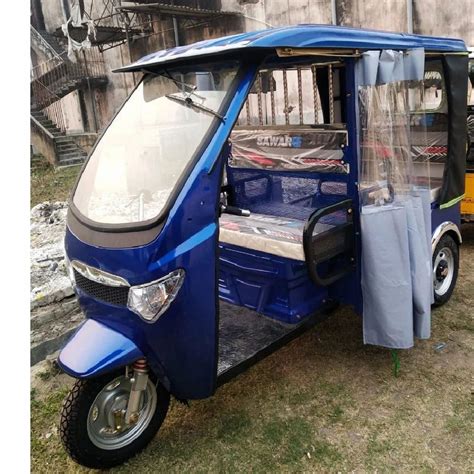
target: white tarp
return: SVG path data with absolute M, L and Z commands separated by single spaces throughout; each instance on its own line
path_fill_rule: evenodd
M 96 36 L 96 30 L 93 21 L 81 15 L 80 7 L 78 2 L 71 7 L 71 17 L 63 24 L 61 26 L 64 36 L 68 38 L 68 57 L 72 62 L 76 62 L 77 60 L 75 53 L 83 50 L 84 49 L 91 49 L 91 42 L 90 38 Z M 69 29 L 69 25 L 80 28 L 80 27 L 87 26 L 87 35 L 83 41 L 78 41 L 72 38 Z

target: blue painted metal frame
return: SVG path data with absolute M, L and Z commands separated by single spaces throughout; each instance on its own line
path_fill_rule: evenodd
M 360 254 L 361 250 L 360 229 L 360 211 L 358 181 L 359 171 L 358 166 L 359 162 L 358 157 L 359 144 L 358 131 L 358 111 L 357 106 L 358 94 L 355 77 L 355 58 L 348 58 L 345 60 L 346 104 L 346 121 L 348 136 L 348 145 L 346 152 L 345 160 L 350 164 L 350 171 L 348 179 L 348 184 L 347 195 L 353 202 L 353 215 L 355 247 L 355 270 L 340 280 L 334 283 L 329 289 L 329 296 L 333 299 L 343 304 L 352 305 L 358 314 L 362 316 L 362 294 L 360 282 L 361 278 Z
M 462 50 L 465 44 L 457 40 L 441 40 L 403 35 L 344 29 L 347 34 L 343 43 L 339 28 L 304 26 L 274 30 L 207 42 L 202 45 L 208 55 L 229 44 L 248 41 L 250 55 L 244 64 L 245 72 L 225 115 L 225 121 L 218 126 L 206 149 L 191 172 L 171 209 L 161 232 L 155 241 L 141 247 L 114 249 L 101 248 L 85 244 L 67 229 L 65 245 L 69 257 L 125 278 L 132 286 L 155 280 L 178 268 L 184 268 L 186 275 L 183 286 L 167 312 L 155 324 L 147 324 L 127 309 L 95 300 L 78 290 L 79 300 L 88 320 L 59 356 L 62 367 L 73 376 L 87 377 L 118 368 L 144 355 L 159 378 L 176 397 L 183 399 L 205 398 L 213 394 L 216 388 L 218 336 L 217 264 L 218 228 L 218 211 L 217 206 L 224 160 L 219 158 L 252 84 L 258 64 L 249 60 L 253 55 L 260 57 L 261 48 L 283 46 L 328 47 L 338 45 L 342 47 L 354 47 L 358 44 L 377 49 L 386 47 L 397 48 L 422 46 L 447 51 Z M 357 255 L 360 255 L 360 233 L 358 181 L 358 140 L 357 93 L 353 58 L 346 58 L 346 108 L 349 143 L 346 159 L 350 164 L 347 195 L 354 201 Z M 355 271 L 327 289 L 331 298 L 354 306 L 361 314 L 360 263 L 358 258 Z M 195 45 L 145 58 L 146 63 L 162 57 L 161 63 L 179 57 L 184 59 L 201 54 L 191 54 Z M 444 210 L 433 209 L 433 227 L 438 221 L 449 220 L 459 224 L 459 206 Z M 370 36 L 370 41 L 363 41 L 364 34 Z
M 147 324 L 126 308 L 108 304 L 92 298 L 78 290 L 79 301 L 86 316 L 117 332 L 135 343 L 140 352 L 145 355 L 156 374 L 176 397 L 184 399 L 205 398 L 215 392 L 217 369 L 218 309 L 216 264 L 218 239 L 217 206 L 222 174 L 223 160 L 218 159 L 251 86 L 256 70 L 256 64 L 246 63 L 243 75 L 222 122 L 189 176 L 171 209 L 161 232 L 155 241 L 141 247 L 122 249 L 99 248 L 82 242 L 68 229 L 66 233 L 65 246 L 68 257 L 125 278 L 132 285 L 142 284 L 159 278 L 178 268 L 183 268 L 186 274 L 182 288 L 166 313 L 155 324 Z M 81 366 L 80 372 L 75 368 L 74 359 L 84 358 L 83 349 L 79 342 L 84 339 L 80 333 L 73 338 L 60 357 L 63 368 L 72 375 L 90 376 L 100 371 L 117 369 L 123 361 L 119 358 L 102 359 L 103 367 L 97 368 L 95 358 L 90 362 L 94 367 Z

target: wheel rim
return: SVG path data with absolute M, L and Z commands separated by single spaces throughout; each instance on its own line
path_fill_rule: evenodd
M 134 424 L 119 430 L 116 429 L 116 414 L 126 410 L 131 387 L 130 379 L 124 376 L 120 376 L 111 381 L 108 385 L 101 390 L 92 404 L 87 417 L 87 429 L 89 437 L 92 443 L 101 449 L 110 450 L 119 449 L 131 443 L 140 436 L 149 424 L 155 412 L 157 401 L 156 389 L 149 378 L 146 389 L 142 393 L 139 409 L 138 419 Z
M 436 256 L 433 267 L 433 284 L 435 293 L 439 296 L 446 294 L 450 287 L 454 276 L 454 256 L 452 251 L 449 247 L 445 247 L 440 250 Z

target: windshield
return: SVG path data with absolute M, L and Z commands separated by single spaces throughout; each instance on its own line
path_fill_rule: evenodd
M 188 164 L 192 162 L 213 122 L 221 120 L 220 110 L 235 78 L 238 67 L 237 63 L 194 66 L 193 70 L 170 70 L 157 74 L 146 75 L 110 125 L 93 152 L 79 180 L 72 202 L 83 216 L 98 223 L 111 224 L 137 223 L 152 219 L 160 214 Z

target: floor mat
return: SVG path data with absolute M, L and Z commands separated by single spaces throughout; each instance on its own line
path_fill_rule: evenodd
M 292 325 L 284 324 L 261 315 L 250 309 L 229 304 L 220 300 L 219 348 L 218 375 L 219 375 L 241 362 L 250 358 L 265 347 L 291 332 L 298 326 Z

